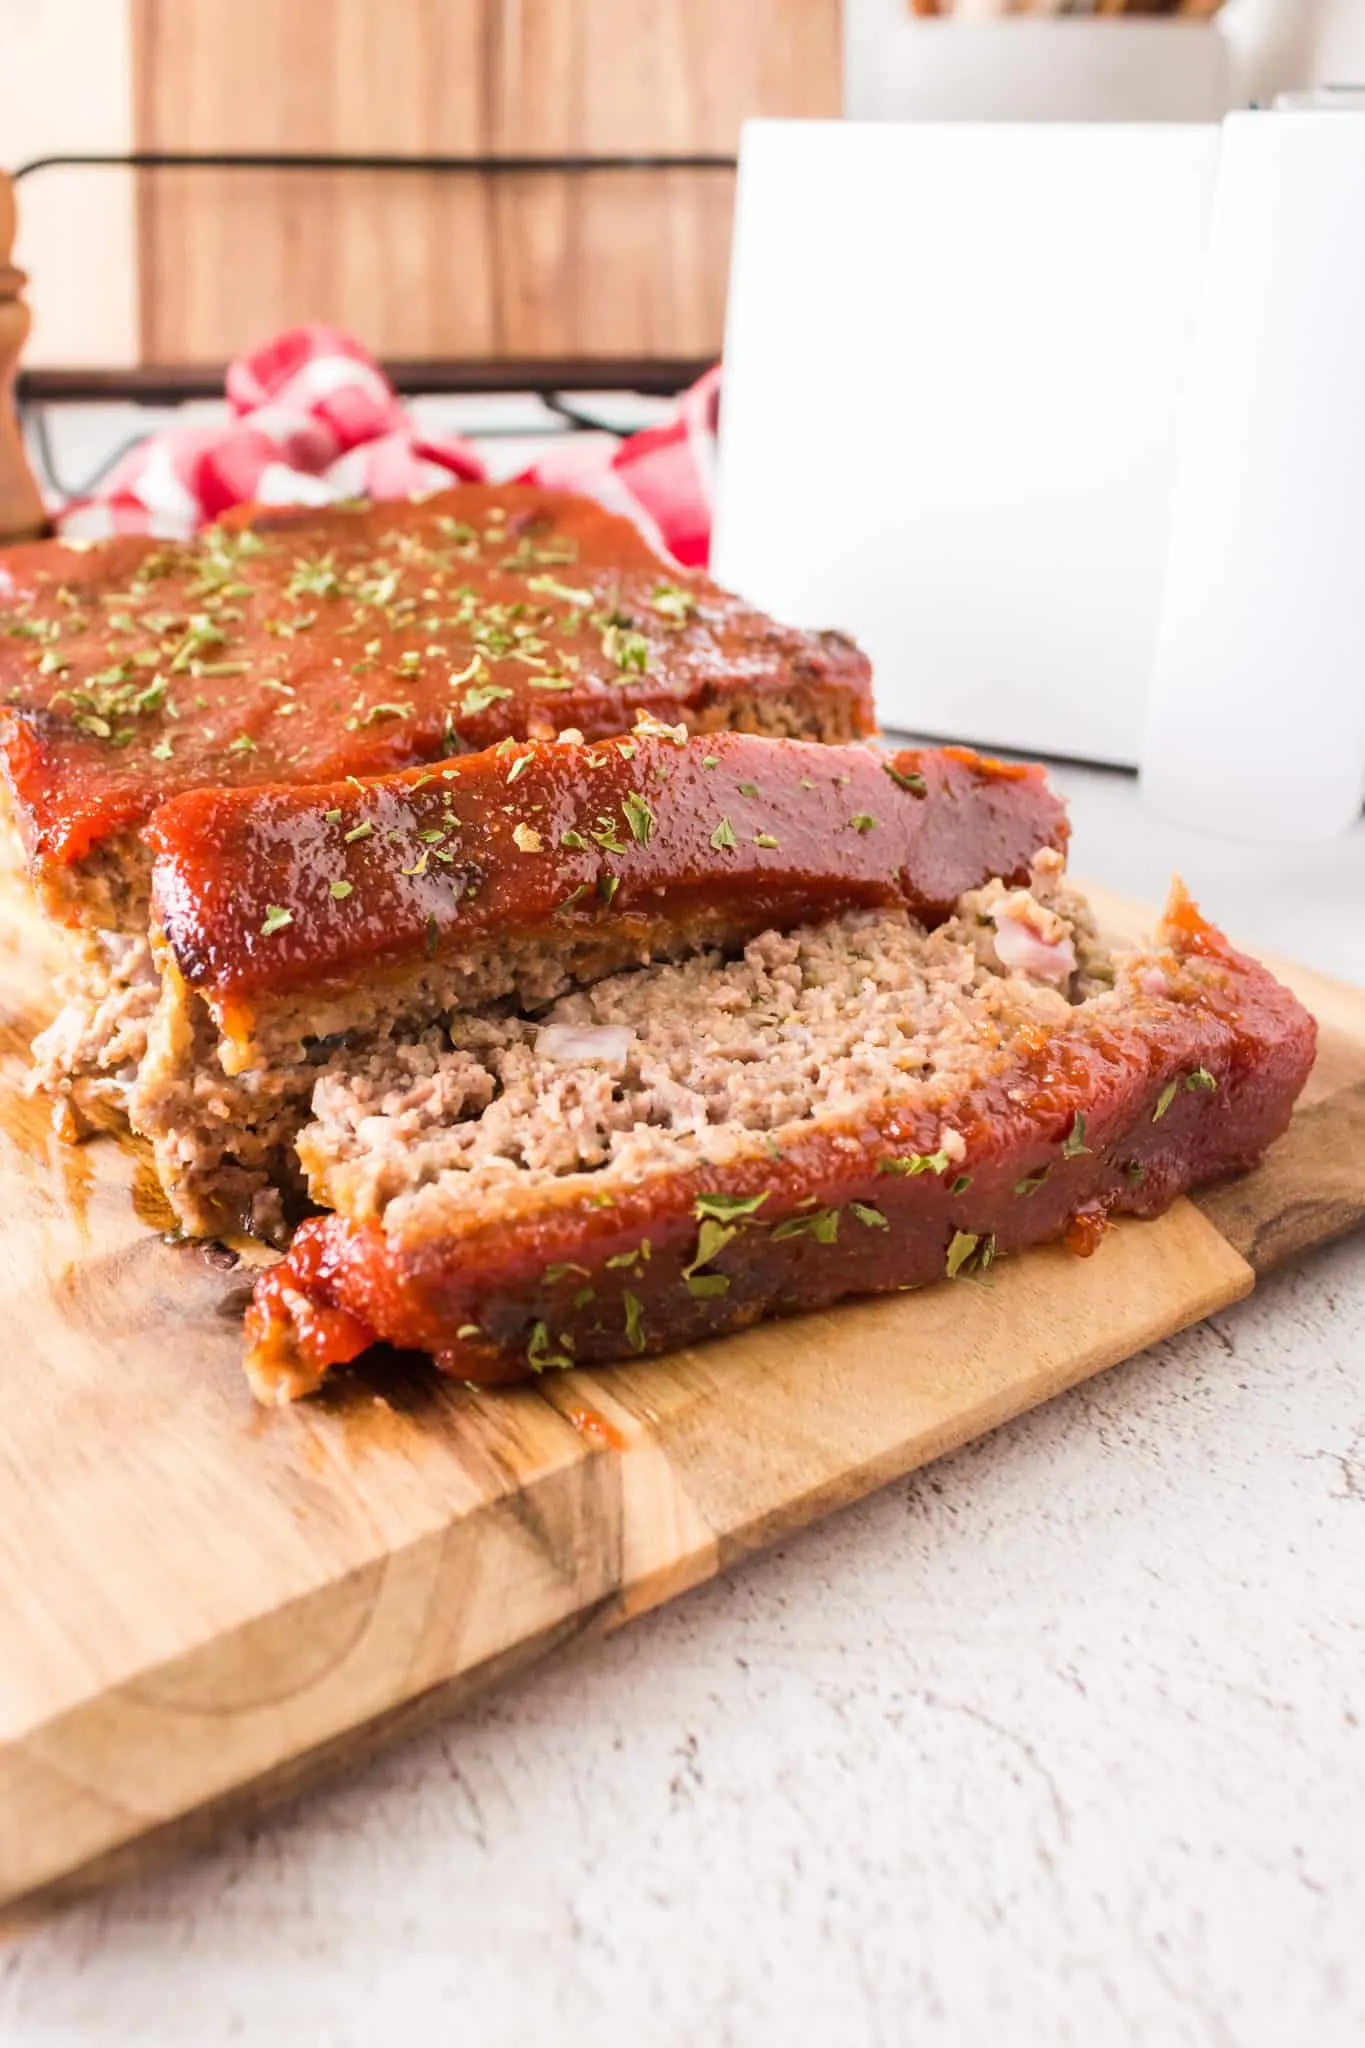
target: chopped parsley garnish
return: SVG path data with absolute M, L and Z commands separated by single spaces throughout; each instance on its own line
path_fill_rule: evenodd
M 454 546 L 465 552 L 476 553 L 478 549 L 478 534 L 474 527 L 449 515 L 439 515 L 436 521 L 438 531 Z
M 292 912 L 281 905 L 267 905 L 267 914 L 261 928 L 261 936 L 269 936 L 293 923 Z
M 789 1218 L 774 1227 L 771 1234 L 774 1241 L 809 1235 L 825 1245 L 837 1242 L 840 1211 L 836 1208 L 825 1208 L 810 1215 Z
M 1135 1186 L 1143 1180 L 1145 1170 L 1142 1161 L 1130 1161 L 1123 1166 L 1122 1171 L 1123 1177 L 1130 1186 Z
M 759 795 L 758 785 L 751 781 L 738 784 L 738 790 L 741 795 L 755 799 Z
M 329 892 L 332 898 L 339 901 L 346 899 L 352 893 L 353 885 L 348 879 L 334 879 L 329 882 Z
M 757 1194 L 747 1197 L 718 1192 L 700 1194 L 694 1199 L 693 1210 L 694 1216 L 699 1219 L 708 1218 L 726 1219 L 751 1215 L 756 1212 L 769 1197 L 769 1190 L 764 1190 Z
M 972 1174 L 962 1173 L 957 1176 L 951 1185 L 950 1192 L 954 1197 L 963 1194 L 972 1184 Z
M 685 1275 L 685 1283 L 692 1297 L 702 1299 L 722 1296 L 729 1291 L 730 1281 L 726 1275 L 715 1273 L 694 1273 L 690 1272 Z
M 211 648 L 225 644 L 226 636 L 205 613 L 191 616 L 187 630 L 176 648 L 169 665 L 172 673 L 181 672 L 197 664 L 197 657 Z
M 652 610 L 679 626 L 685 625 L 688 618 L 697 608 L 697 599 L 690 591 L 675 585 L 661 584 L 656 587 L 650 602 Z
M 471 716 L 486 709 L 495 702 L 512 697 L 512 691 L 508 688 L 489 682 L 474 685 L 464 692 L 460 707 L 462 714 Z
M 713 848 L 718 850 L 733 849 L 737 844 L 737 838 L 728 817 L 723 816 L 711 836 L 710 843 Z
M 702 765 L 707 768 L 713 768 L 719 765 L 719 757 L 712 755 L 707 755 L 702 757 Z
M 644 1351 L 646 1340 L 643 1319 L 643 1309 L 640 1300 L 631 1291 L 625 1291 L 622 1298 L 625 1318 L 625 1335 L 630 1348 L 637 1353 Z
M 561 1262 L 546 1266 L 543 1275 L 544 1283 L 552 1285 L 572 1274 L 588 1278 L 588 1268 L 573 1262 Z
M 1211 1092 L 1218 1088 L 1216 1078 L 1202 1065 L 1185 1079 L 1186 1090 Z
M 562 833 L 560 841 L 561 846 L 575 850 L 587 850 L 587 842 L 581 833 L 574 829 L 569 829 Z
M 769 833 L 760 832 L 754 835 L 754 844 L 761 849 L 774 850 L 779 848 L 780 842 L 775 836 Z
M 554 597 L 572 606 L 585 608 L 593 602 L 594 594 L 591 590 L 580 589 L 568 586 L 547 575 L 541 575 L 528 578 L 527 588 L 532 592 Z
M 425 934 L 424 949 L 427 959 L 434 958 L 438 949 L 439 939 L 439 923 L 434 913 L 428 913 L 425 923 Z
M 1089 1154 L 1091 1148 L 1085 1143 L 1086 1131 L 1086 1119 L 1082 1113 L 1076 1112 L 1072 1125 L 1062 1145 L 1062 1155 L 1067 1159 Z
M 532 753 L 528 752 L 517 757 L 509 769 L 506 780 L 509 785 L 515 782 L 531 763 L 534 757 Z
M 594 841 L 607 852 L 619 856 L 626 855 L 627 847 L 619 838 L 615 821 L 608 815 L 604 815 L 599 818 L 598 828 L 592 831 L 591 835 Z
M 738 1225 L 733 1223 L 728 1224 L 712 1218 L 706 1218 L 701 1221 L 693 1259 L 684 1269 L 684 1278 L 689 1279 L 702 1267 L 710 1263 L 738 1234 Z
M 300 561 L 285 588 L 285 596 L 291 599 L 306 595 L 325 597 L 334 597 L 341 594 L 341 585 L 331 553 L 314 562 Z
M 1046 1164 L 1015 1182 L 1013 1191 L 1016 1196 L 1027 1197 L 1037 1192 L 1049 1175 L 1050 1166 Z
M 249 734 L 244 732 L 237 734 L 229 744 L 229 751 L 243 753 L 257 751 L 256 743 Z
M 649 663 L 649 642 L 639 631 L 630 630 L 628 623 L 613 616 L 602 631 L 602 651 L 617 668 L 627 672 L 646 673 Z
M 327 810 L 323 815 L 326 822 L 333 823 L 340 822 L 342 817 L 342 812 L 339 807 Z
M 609 906 L 618 890 L 620 885 L 620 877 L 613 874 L 603 874 L 598 881 L 598 892 L 605 907 Z
M 556 912 L 561 912 L 569 909 L 581 900 L 588 892 L 588 885 L 584 883 L 579 885 L 564 899 L 556 907 Z
M 371 836 L 375 828 L 371 821 L 366 820 L 351 829 L 344 834 L 344 842 L 348 844 L 356 842 Z
M 632 791 L 622 801 L 622 809 L 633 837 L 638 843 L 648 844 L 652 838 L 655 826 L 655 816 L 644 796 Z
M 853 829 L 860 833 L 866 833 L 876 828 L 878 822 L 875 817 L 869 814 L 861 813 L 853 816 L 849 821 Z
M 963 1270 L 968 1270 L 981 1242 L 980 1234 L 956 1231 L 951 1241 L 946 1258 L 946 1273 L 948 1278 L 956 1278 Z
M 876 1169 L 879 1174 L 913 1177 L 928 1172 L 943 1174 L 952 1162 L 947 1152 L 941 1150 L 932 1154 L 922 1154 L 914 1153 L 897 1157 L 883 1157 L 878 1160 Z
M 885 771 L 897 785 L 917 795 L 927 794 L 927 784 L 923 775 L 916 771 L 901 771 L 890 760 L 883 763 Z
M 866 1227 L 882 1230 L 889 1228 L 885 1215 L 875 1207 L 855 1201 L 850 1204 L 851 1210 L 856 1219 Z
M 549 1368 L 571 1368 L 573 1364 L 572 1347 L 566 1338 L 561 1337 L 560 1343 L 564 1348 L 557 1350 L 553 1348 L 547 1324 L 542 1319 L 534 1324 L 526 1352 L 527 1362 L 536 1373 Z
M 1177 1091 L 1177 1083 L 1173 1080 L 1162 1089 L 1153 1112 L 1152 1121 L 1156 1122 L 1161 1120 L 1173 1102 Z

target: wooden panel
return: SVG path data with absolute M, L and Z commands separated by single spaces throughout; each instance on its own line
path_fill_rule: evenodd
M 7 175 L 0 169 L 0 540 L 25 538 L 42 530 L 46 514 L 23 449 L 14 407 L 13 390 L 16 371 L 29 326 L 29 312 L 23 295 L 26 279 L 11 260 L 15 223 L 12 193 Z
M 471 1392 L 415 1368 L 341 1380 L 330 1396 L 284 1412 L 254 1410 L 239 1373 L 239 1315 L 248 1275 L 223 1252 L 164 1241 L 140 1157 L 108 1140 L 72 1149 L 50 1137 L 43 1108 L 21 1096 L 24 1039 L 50 999 L 52 941 L 24 905 L 0 893 L 0 1270 L 10 1338 L 0 1371 L 0 1908 L 29 1907 L 136 1864 L 233 1808 L 295 1785 L 586 1629 L 611 1627 L 706 1577 L 737 1556 L 980 1433 L 1248 1291 L 1253 1271 L 1206 1214 L 1184 1202 L 1155 1224 L 1120 1224 L 1086 1262 L 1055 1246 L 1002 1262 L 988 1276 L 765 1327 L 661 1362 L 559 1375 L 508 1393 Z M 1323 1190 L 1322 1123 L 1365 1104 L 1365 995 L 1302 977 L 1329 1026 L 1325 1063 L 1289 1136 L 1262 1171 L 1236 1184 L 1237 1240 L 1293 1250 L 1342 1228 L 1365 1208 L 1365 1148 L 1343 1153 Z
M 25 364 L 122 366 L 135 361 L 137 345 L 133 179 L 125 170 L 70 169 L 39 172 L 20 187 L 20 227 L 17 260 L 30 272 L 34 328 Z M 7 168 L 54 153 L 125 152 L 133 146 L 128 0 L 0 0 L 0 154 Z
M 746 115 L 836 113 L 840 93 L 838 0 L 651 0 L 404 0 L 320 0 L 285 8 L 275 0 L 134 0 L 138 138 L 144 146 L 517 154 L 730 152 Z M 733 179 L 714 172 L 477 179 L 355 174 L 193 173 L 148 175 L 142 198 L 142 336 L 145 361 L 215 361 L 284 324 L 307 318 L 337 320 L 388 356 L 704 356 L 720 349 Z

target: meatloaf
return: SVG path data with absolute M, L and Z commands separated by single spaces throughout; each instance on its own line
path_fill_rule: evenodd
M 185 1228 L 210 1235 L 241 1222 L 278 1236 L 301 1189 L 292 1147 L 321 1072 L 456 1013 L 506 1002 L 531 1015 L 571 988 L 644 963 L 714 949 L 732 953 L 752 937 L 856 908 L 903 908 L 928 927 L 949 915 L 959 895 L 995 874 L 1022 883 L 1040 849 L 1065 847 L 1066 816 L 1040 770 L 992 762 L 960 749 L 882 752 L 731 733 L 700 737 L 644 717 L 628 739 L 520 742 L 390 777 L 303 788 L 191 792 L 162 806 L 146 830 L 155 855 L 151 915 L 162 994 L 128 1100 L 132 1126 L 151 1138 L 160 1175 Z
M 700 732 L 726 727 L 843 742 L 873 730 L 868 661 L 841 635 L 790 630 L 659 554 L 630 522 L 578 497 L 523 486 L 464 486 L 419 502 L 248 512 L 181 544 L 128 535 L 93 544 L 42 541 L 0 554 L 0 758 L 32 878 L 52 916 L 100 928 L 144 932 L 150 859 L 140 829 L 167 796 L 202 787 L 311 783 L 383 773 L 516 738 L 576 729 L 590 739 L 627 730 L 640 710 Z
M 540 1017 L 507 1010 L 465 1015 L 326 1067 L 297 1146 L 313 1199 L 330 1212 L 303 1223 L 286 1258 L 260 1279 L 248 1314 L 249 1374 L 260 1398 L 278 1403 L 317 1387 L 329 1369 L 378 1341 L 431 1354 L 442 1370 L 474 1383 L 651 1354 L 834 1300 L 983 1273 L 997 1257 L 1050 1238 L 1090 1251 L 1112 1213 L 1154 1216 L 1194 1183 L 1252 1165 L 1285 1126 L 1314 1056 L 1315 1024 L 1293 996 L 1207 924 L 1177 885 L 1151 948 L 1111 954 L 1052 851 L 1042 852 L 1026 890 L 997 880 L 963 895 L 950 920 L 930 930 L 905 908 L 867 908 L 753 939 L 734 960 L 712 953 L 619 975 L 561 997 Z

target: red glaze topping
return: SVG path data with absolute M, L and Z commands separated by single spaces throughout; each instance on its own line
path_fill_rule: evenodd
M 662 1176 L 595 1203 L 589 1177 L 493 1213 L 462 1215 L 452 1231 L 411 1241 L 388 1238 L 382 1226 L 326 1214 L 303 1224 L 286 1259 L 259 1280 L 246 1322 L 253 1382 L 267 1400 L 309 1390 L 331 1365 L 356 1357 L 368 1338 L 431 1353 L 442 1368 L 468 1380 L 498 1382 L 555 1366 L 594 1363 L 687 1345 L 767 1316 L 983 1270 L 996 1255 L 1063 1236 L 1087 1254 L 1111 1212 L 1155 1216 L 1192 1185 L 1253 1165 L 1284 1128 L 1314 1059 L 1314 1019 L 1265 969 L 1235 953 L 1180 894 L 1164 934 L 1176 957 L 1174 994 L 1108 1017 L 1081 1010 L 1074 1023 L 1031 1044 L 1021 1033 L 1012 1058 L 980 1081 L 946 1118 L 964 1141 L 961 1161 L 939 1154 L 941 1122 L 924 1109 L 812 1132 L 779 1158 Z M 708 1247 L 700 1232 L 708 1216 L 723 1225 Z M 326 1313 L 347 1318 L 331 1336 Z
M 573 727 L 591 739 L 628 728 L 639 710 L 700 726 L 754 723 L 754 713 L 734 700 L 808 692 L 840 703 L 833 727 L 851 737 L 873 730 L 867 660 L 844 638 L 789 630 L 658 554 L 631 523 L 582 498 L 520 486 L 466 486 L 419 503 L 246 514 L 183 544 L 126 536 L 90 547 L 43 541 L 0 555 L 0 749 L 31 855 L 37 863 L 76 864 L 110 835 L 139 827 L 164 796 L 207 786 L 306 783 L 380 773 L 488 746 L 509 734 L 545 736 Z
M 730 733 L 696 737 L 646 721 L 634 735 L 590 745 L 507 741 L 491 751 L 384 779 L 310 788 L 194 791 L 161 807 L 146 831 L 155 852 L 153 907 L 186 981 L 216 995 L 278 991 L 324 982 L 343 985 L 377 963 L 419 959 L 491 934 L 545 931 L 569 937 L 608 919 L 676 919 L 730 906 L 755 930 L 801 922 L 858 906 L 903 905 L 929 924 L 944 918 L 959 895 L 994 875 L 1022 882 L 1038 849 L 1066 845 L 1065 812 L 1038 769 L 1002 772 L 962 749 L 883 753 Z

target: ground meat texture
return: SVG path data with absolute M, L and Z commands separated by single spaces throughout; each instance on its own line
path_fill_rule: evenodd
M 54 1103 L 55 1122 L 64 1135 L 76 1137 L 126 1116 L 128 1099 L 146 1054 L 148 1033 L 159 999 L 159 980 L 146 937 L 112 931 L 81 934 L 71 969 L 62 979 L 63 1006 L 54 1020 L 33 1042 L 29 1092 L 49 1094 Z
M 314 1199 L 358 1218 L 392 1213 L 392 1226 L 401 1230 L 408 1205 L 447 1199 L 449 1184 L 427 1193 L 448 1172 L 469 1173 L 491 1197 L 510 1172 L 521 1182 L 613 1168 L 632 1174 L 661 1159 L 725 1161 L 751 1133 L 779 1133 L 815 1115 L 840 1115 L 897 1085 L 940 1086 L 1027 1026 L 1053 1028 L 1069 1014 L 1065 994 L 983 963 L 974 951 L 972 926 L 957 918 L 930 934 L 903 913 L 861 914 L 788 933 L 764 932 L 732 963 L 709 954 L 666 969 L 619 976 L 561 999 L 540 1020 L 462 1017 L 412 1043 L 389 1044 L 356 1066 L 342 1054 L 324 1070 L 314 1094 L 315 1118 L 298 1140 Z M 585 1050 L 578 1059 L 545 1052 L 545 1043 L 567 1026 Z
M 628 975 L 562 1001 L 541 1025 L 519 1018 L 463 1019 L 454 1031 L 323 1075 L 300 1148 L 314 1192 L 338 1210 L 303 1225 L 287 1259 L 260 1282 L 248 1321 L 250 1374 L 263 1399 L 289 1399 L 377 1338 L 424 1351 L 461 1378 L 490 1381 L 657 1351 L 843 1297 L 979 1272 L 1001 1253 L 1064 1234 L 1088 1248 L 1112 1211 L 1156 1215 L 1192 1183 L 1252 1164 L 1283 1129 L 1313 1059 L 1315 1026 L 1290 993 L 1229 945 L 1177 890 L 1153 950 L 1109 959 L 1082 936 L 1087 916 L 1045 868 L 1031 893 L 1036 911 L 1065 925 L 1079 964 L 1066 988 L 1007 970 L 980 945 L 982 904 L 930 935 L 902 915 L 848 916 L 811 931 L 757 939 L 740 963 L 700 961 Z
M 163 807 L 148 832 L 158 849 L 154 895 L 163 994 L 128 1110 L 135 1129 L 152 1139 L 158 1171 L 183 1227 L 200 1235 L 242 1226 L 265 1185 L 297 1186 L 290 1141 L 304 1120 L 319 1065 L 335 1057 L 349 1070 L 447 1016 L 510 1004 L 523 1015 L 540 1011 L 567 990 L 648 962 L 741 948 L 752 936 L 857 906 L 905 905 L 924 923 L 948 916 L 959 894 L 995 873 L 1022 884 L 1040 856 L 1039 887 L 1059 877 L 1066 816 L 1039 769 L 1004 766 L 957 748 L 885 754 L 725 733 L 704 741 L 643 723 L 630 738 L 600 744 L 528 743 L 403 776 L 309 790 L 195 792 Z

